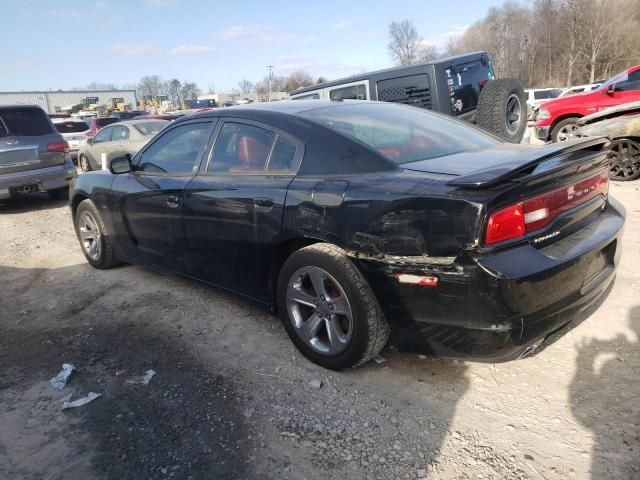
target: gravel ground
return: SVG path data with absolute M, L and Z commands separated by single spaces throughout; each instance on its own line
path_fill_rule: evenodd
M 99 272 L 86 264 L 74 235 L 66 203 L 50 201 L 45 195 L 21 198 L 0 205 L 0 437 L 0 478 L 51 479 L 124 478 L 309 479 L 345 478 L 354 479 L 640 479 L 640 313 L 640 182 L 612 185 L 612 193 L 627 206 L 628 217 L 618 278 L 606 299 L 580 326 L 535 357 L 505 364 L 477 364 L 401 354 L 388 347 L 383 351 L 384 363 L 371 362 L 356 370 L 336 374 L 314 366 L 297 353 L 277 321 L 259 308 L 226 294 L 130 265 Z M 56 392 L 48 382 L 66 361 L 77 366 L 64 390 Z M 103 396 L 80 408 L 62 411 L 60 399 L 72 392 L 77 399 L 92 391 Z M 126 383 L 150 369 L 158 372 L 147 385 Z

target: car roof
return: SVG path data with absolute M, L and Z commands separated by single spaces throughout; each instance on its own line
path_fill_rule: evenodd
M 114 125 L 119 125 L 134 126 L 138 124 L 140 124 L 160 122 L 168 124 L 170 123 L 170 121 L 161 119 L 147 118 L 149 119 L 134 119 L 117 122 L 113 122 L 115 123 L 108 125 L 110 126 Z

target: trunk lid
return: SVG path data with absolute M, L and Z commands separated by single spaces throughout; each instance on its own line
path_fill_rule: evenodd
M 60 151 L 59 143 L 64 141 L 63 137 L 57 132 L 43 110 L 39 107 L 21 106 L 14 107 L 4 107 L 0 109 L 0 175 L 44 168 L 64 164 L 65 154 Z M 57 151 L 51 151 L 49 145 L 58 144 Z

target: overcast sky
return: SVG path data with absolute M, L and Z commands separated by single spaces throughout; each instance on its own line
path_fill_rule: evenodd
M 422 0 L 405 0 L 399 4 L 393 2 L 320 0 L 291 2 L 170 0 L 21 0 L 0 0 L 3 46 L 0 50 L 0 91 L 64 89 L 86 85 L 94 81 L 120 85 L 135 83 L 145 74 L 157 74 L 165 78 L 195 81 L 205 92 L 212 83 L 217 92 L 230 91 L 243 77 L 255 82 L 265 75 L 267 65 L 273 65 L 275 74 L 287 74 L 296 69 L 305 69 L 315 76 L 323 75 L 331 79 L 393 65 L 387 50 L 389 21 L 409 18 L 415 23 L 422 37 L 442 48 L 448 37 L 463 32 L 464 28 L 485 15 L 488 8 L 503 2 L 487 0 L 426 1 Z

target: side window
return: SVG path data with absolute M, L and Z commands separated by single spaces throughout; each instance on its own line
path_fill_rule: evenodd
M 121 125 L 113 127 L 112 126 L 113 132 L 111 137 L 112 141 L 121 141 L 128 140 L 130 134 L 129 130 L 126 126 L 122 126 Z
M 362 100 L 367 100 L 366 89 L 365 84 L 358 84 L 339 88 L 331 90 L 329 96 L 331 100 L 345 100 L 349 99 Z
M 429 79 L 427 74 L 417 74 L 408 76 L 383 80 L 377 82 L 378 99 L 380 101 L 400 103 L 412 105 L 424 108 L 431 109 L 431 97 L 429 85 Z
M 113 128 L 104 128 L 97 133 L 94 138 L 94 143 L 98 143 L 111 141 L 112 131 L 113 133 Z
M 623 91 L 629 91 L 640 90 L 640 70 L 635 71 L 629 74 L 627 79 L 616 84 L 616 90 Z
M 272 172 L 292 172 L 294 169 L 294 162 L 296 154 L 296 146 L 290 142 L 279 136 L 278 136 L 267 166 L 267 171 Z
M 251 173 L 264 172 L 271 152 L 274 140 L 276 135 L 272 132 L 255 126 L 245 124 L 228 122 L 224 124 L 218 135 L 213 152 L 212 158 L 207 168 L 208 173 Z
M 211 123 L 195 123 L 182 125 L 167 131 L 159 136 L 156 141 L 143 152 L 136 170 L 151 173 L 168 173 L 177 174 L 192 173 L 195 163 L 202 153 L 209 139 L 211 128 Z

